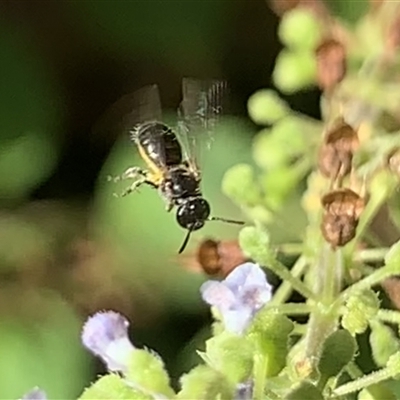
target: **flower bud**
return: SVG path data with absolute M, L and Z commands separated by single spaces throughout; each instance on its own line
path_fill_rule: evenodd
M 379 309 L 380 303 L 377 294 L 371 290 L 365 290 L 365 291 L 353 294 L 348 299 L 345 305 L 345 309 L 342 318 L 342 326 L 350 332 L 354 337 L 354 335 L 363 333 L 367 328 L 370 322 L 376 315 Z
M 252 259 L 264 259 L 270 257 L 272 253 L 272 249 L 270 247 L 270 238 L 268 232 L 260 228 L 252 227 L 245 227 L 240 231 L 239 236 L 239 242 L 242 249 L 245 255 Z
M 245 164 L 238 164 L 228 170 L 223 178 L 222 185 L 222 191 L 235 202 L 244 206 L 253 207 L 261 203 L 262 203 L 262 194 L 255 180 L 253 168 L 249 165 Z
M 279 38 L 283 44 L 290 48 L 302 50 L 313 50 L 320 41 L 322 34 L 322 26 L 315 13 L 308 9 L 300 7 L 289 11 L 284 14 L 279 24 L 278 33 Z
M 131 354 L 135 350 L 128 337 L 128 331 L 129 323 L 127 319 L 119 313 L 111 311 L 99 312 L 90 317 L 86 322 L 82 331 L 82 341 L 85 347 L 89 349 L 94 354 L 102 359 L 105 363 L 110 371 L 125 371 L 127 367 L 127 363 Z
M 293 52 L 284 49 L 277 57 L 273 74 L 273 81 L 277 88 L 284 93 L 291 94 L 311 86 L 316 80 L 316 60 L 312 53 L 304 52 Z
M 272 124 L 284 117 L 291 111 L 287 103 L 281 99 L 275 91 L 266 89 L 258 90 L 258 91 L 251 95 L 248 101 L 248 112 L 251 119 L 256 123 L 262 125 L 267 125 Z

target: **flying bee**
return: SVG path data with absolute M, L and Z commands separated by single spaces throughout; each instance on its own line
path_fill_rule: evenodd
M 191 233 L 202 228 L 207 221 L 220 221 L 236 224 L 243 224 L 245 222 L 210 216 L 210 205 L 203 197 L 200 187 L 201 177 L 195 154 L 201 132 L 208 134 L 208 142 L 212 139 L 211 132 L 217 121 L 217 117 L 222 111 L 222 101 L 227 89 L 226 82 L 214 80 L 208 81 L 202 81 L 189 78 L 184 78 L 182 85 L 183 96 L 178 111 L 178 123 L 174 130 L 162 121 L 161 101 L 157 84 L 145 87 L 131 95 L 133 108 L 126 117 L 124 125 L 129 127 L 129 135 L 131 140 L 136 146 L 147 167 L 143 169 L 136 166 L 130 167 L 121 175 L 111 179 L 115 181 L 132 179 L 132 183 L 120 196 L 125 196 L 133 192 L 143 184 L 149 185 L 157 190 L 166 203 L 166 210 L 169 212 L 176 208 L 176 220 L 181 227 L 188 231 L 178 253 L 183 252 L 190 238 Z

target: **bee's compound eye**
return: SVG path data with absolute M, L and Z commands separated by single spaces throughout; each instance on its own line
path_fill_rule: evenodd
M 207 201 L 201 198 L 192 198 L 183 203 L 177 210 L 177 220 L 179 225 L 183 228 L 193 230 L 197 230 L 203 227 L 205 222 L 208 218 L 210 214 L 210 207 Z

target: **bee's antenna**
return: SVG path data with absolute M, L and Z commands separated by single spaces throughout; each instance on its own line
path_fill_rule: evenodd
M 194 229 L 189 229 L 181 246 L 178 252 L 178 254 L 181 254 L 185 249 L 189 241 L 191 234 L 193 230 Z
M 240 225 L 244 225 L 245 223 L 244 221 L 240 221 L 227 219 L 218 217 L 211 217 L 207 220 L 210 221 L 219 221 L 234 224 Z

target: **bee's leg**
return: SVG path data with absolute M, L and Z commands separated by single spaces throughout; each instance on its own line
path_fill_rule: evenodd
M 141 179 L 144 178 L 145 180 L 147 175 L 145 170 L 144 170 L 139 167 L 131 167 L 126 170 L 120 175 L 114 177 L 110 176 L 106 177 L 108 181 L 118 182 L 122 180 L 131 179 L 137 179 L 137 178 Z
M 166 206 L 166 210 L 167 212 L 171 212 L 174 206 L 174 203 L 170 200 L 168 200 Z
M 138 189 L 139 187 L 140 186 L 145 183 L 148 183 L 145 177 L 141 177 L 134 182 L 128 187 L 119 195 L 114 193 L 114 196 L 117 197 L 124 197 L 128 195 Z

